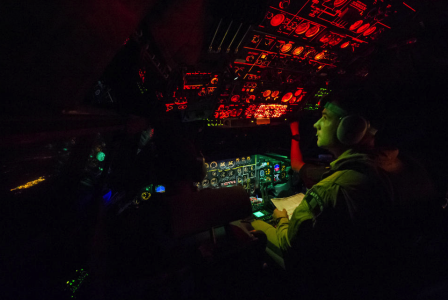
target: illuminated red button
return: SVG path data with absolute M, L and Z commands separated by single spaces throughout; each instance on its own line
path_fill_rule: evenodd
M 358 29 L 356 32 L 358 33 L 362 33 L 363 32 L 368 28 L 371 26 L 369 25 L 371 24 L 367 23 L 363 25 L 359 28 Z
M 306 37 L 311 37 L 315 35 L 320 31 L 320 27 L 318 26 L 314 26 L 308 30 L 305 34 Z
M 296 29 L 295 32 L 297 34 L 302 34 L 306 32 L 310 27 L 310 23 L 306 22 L 299 24 Z
M 291 92 L 286 93 L 284 96 L 283 96 L 281 101 L 284 102 L 288 102 L 292 99 L 293 95 Z
M 280 26 L 278 25 L 282 24 L 285 19 L 285 16 L 282 14 L 278 14 L 276 15 L 271 19 L 270 24 L 275 27 L 276 26 Z

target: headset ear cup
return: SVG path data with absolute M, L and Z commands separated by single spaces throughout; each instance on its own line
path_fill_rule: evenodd
M 342 120 L 341 120 L 337 129 L 337 137 L 339 141 L 343 144 L 348 145 L 354 145 L 360 142 L 368 129 L 369 125 L 367 121 L 362 117 L 358 115 L 345 116 Z

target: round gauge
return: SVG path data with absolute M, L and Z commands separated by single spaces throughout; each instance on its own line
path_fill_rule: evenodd
M 297 34 L 302 34 L 306 32 L 310 27 L 310 23 L 308 22 L 304 22 L 300 24 L 299 24 L 296 29 L 295 32 Z
M 302 89 L 298 89 L 294 94 L 295 97 L 296 95 L 296 97 L 301 95 L 303 91 Z
M 240 175 L 242 174 L 242 169 L 240 168 L 237 169 L 237 174 Z
M 239 102 L 240 98 L 240 96 L 238 95 L 234 95 L 231 97 L 231 101 L 234 102 Z
M 210 167 L 208 163 L 205 163 L 205 166 L 208 170 L 209 168 Z
M 216 186 L 218 183 L 218 182 L 217 178 L 212 178 L 210 182 L 212 186 Z
M 260 170 L 260 177 L 264 177 L 265 175 L 265 171 L 264 170 Z
M 286 44 L 281 47 L 281 51 L 282 53 L 286 53 L 291 50 L 291 49 L 293 45 L 290 43 L 288 43 Z
M 278 97 L 279 93 L 279 91 L 273 91 L 271 95 L 271 96 L 275 98 L 276 97 Z
M 254 95 L 250 95 L 246 100 L 247 104 L 248 103 L 252 102 L 256 100 L 256 96 Z
M 219 177 L 222 178 L 226 178 L 227 177 L 227 173 L 224 171 L 220 173 Z
M 212 177 L 217 177 L 217 171 L 212 171 L 211 173 Z
M 202 187 L 208 187 L 208 186 L 210 183 L 208 179 L 204 179 L 202 182 Z
M 278 14 L 276 15 L 271 19 L 270 24 L 275 27 L 276 26 L 280 26 L 278 25 L 282 24 L 285 19 L 285 15 L 281 14 Z
M 313 58 L 316 60 L 320 60 L 324 58 L 325 57 L 325 53 L 324 51 L 319 53 Z
M 141 198 L 144 200 L 148 200 L 151 196 L 151 193 L 150 193 L 146 191 L 141 194 Z
M 346 41 L 348 42 L 343 43 L 341 46 L 342 50 L 343 49 L 349 46 L 350 44 L 350 42 Z
M 331 35 L 324 35 L 319 41 L 323 43 L 328 43 L 330 41 Z
M 214 161 L 210 163 L 210 168 L 213 169 L 217 168 L 218 165 L 216 161 Z
M 263 92 L 263 97 L 269 97 L 271 94 L 271 90 L 267 90 Z
M 290 103 L 295 103 L 297 99 L 296 97 L 292 97 L 290 101 Z
M 293 95 L 293 93 L 289 92 L 287 93 L 283 96 L 281 101 L 284 102 L 288 102 L 292 99 Z
M 366 36 L 371 34 L 377 29 L 375 28 L 377 27 L 373 26 L 364 31 L 363 36 Z
M 298 46 L 300 47 L 296 47 L 293 52 L 293 55 L 299 55 L 303 52 L 304 48 L 303 46 Z
M 334 5 L 336 7 L 342 6 L 346 1 L 347 3 L 347 0 L 335 0 Z
M 340 37 L 334 37 L 334 38 L 330 40 L 329 44 L 332 46 L 334 46 L 338 44 L 342 41 L 342 38 Z
M 218 78 L 214 77 L 216 78 L 214 78 L 211 80 L 211 84 L 213 84 L 213 85 L 218 83 Z
M 358 28 L 356 32 L 358 33 L 362 33 L 363 32 L 368 28 L 371 26 L 369 25 L 371 24 L 367 23 Z
M 305 34 L 306 37 L 310 37 L 314 36 L 320 31 L 320 27 L 318 26 L 314 26 L 308 30 L 307 31 Z
M 234 176 L 235 175 L 233 170 L 232 170 L 228 171 L 228 172 L 227 176 L 230 177 Z
M 364 20 L 358 20 L 349 27 L 350 30 L 353 31 L 360 27 L 362 25 L 363 21 Z

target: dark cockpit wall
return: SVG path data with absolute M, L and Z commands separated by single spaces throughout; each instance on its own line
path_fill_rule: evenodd
M 275 153 L 288 156 L 290 139 L 288 122 L 300 115 L 304 156 L 312 159 L 322 153 L 315 146 L 313 124 L 319 102 L 330 91 L 345 86 L 365 84 L 382 96 L 385 120 L 381 143 L 410 151 L 425 161 L 442 195 L 446 190 L 447 103 L 444 90 L 446 83 L 446 8 L 441 1 L 374 1 L 370 3 L 358 1 L 262 1 L 135 1 L 130 2 L 110 1 L 56 2 L 44 5 L 28 1 L 8 1 L 2 11 L 3 43 L 1 49 L 1 100 L 2 214 L 2 256 L 0 267 L 8 273 L 1 280 L 2 298 L 24 299 L 86 297 L 86 291 L 101 296 L 101 279 L 111 262 L 104 262 L 103 207 L 116 211 L 126 211 L 127 204 L 133 201 L 137 189 L 146 188 L 157 198 L 158 174 L 177 174 L 176 166 L 168 160 L 149 172 L 141 165 L 152 164 L 136 153 L 152 153 L 150 147 L 142 147 L 154 134 L 173 131 L 195 145 L 210 162 L 267 153 Z M 372 33 L 364 35 L 356 25 L 356 10 L 366 16 L 384 18 Z M 140 256 L 147 258 L 164 248 L 149 251 L 145 243 L 136 254 L 126 248 L 118 251 L 124 262 L 138 264 Z M 127 223 L 121 218 L 123 235 L 138 236 L 137 231 L 148 223 Z M 183 278 L 188 286 L 190 278 L 178 268 L 171 279 Z M 267 109 L 266 105 L 285 105 L 287 112 L 278 106 Z M 170 140 L 174 135 L 164 135 L 163 139 Z M 161 297 L 167 293 L 163 288 L 159 290 Z M 145 283 L 135 283 L 137 290 Z

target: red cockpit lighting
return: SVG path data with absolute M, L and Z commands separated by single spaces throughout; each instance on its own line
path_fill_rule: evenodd
M 358 28 L 356 32 L 358 33 L 362 33 L 363 32 L 368 28 L 371 26 L 369 25 L 371 24 L 367 23 Z
M 278 14 L 276 15 L 271 19 L 270 24 L 273 26 L 278 26 L 283 23 L 283 22 L 285 19 L 285 15 L 281 14 Z
M 305 34 L 306 37 L 311 37 L 315 35 L 320 31 L 320 27 L 318 26 L 314 26 L 308 30 Z
M 336 7 L 342 6 L 347 0 L 335 0 L 334 5 Z
M 286 93 L 284 96 L 283 96 L 281 101 L 284 102 L 288 102 L 292 99 L 293 95 L 291 92 Z
M 346 41 L 348 42 L 343 43 L 341 46 L 342 50 L 343 49 L 349 46 L 350 44 L 350 42 Z
M 231 97 L 231 101 L 234 102 L 239 102 L 240 98 L 240 96 L 238 95 L 234 95 Z
M 267 90 L 263 92 L 263 97 L 269 97 L 271 94 L 271 90 Z
M 320 60 L 324 58 L 325 56 L 325 52 L 321 52 L 317 54 L 314 58 L 316 60 Z
M 363 22 L 363 20 L 359 20 L 357 21 L 350 26 L 349 29 L 353 31 L 360 27 Z
M 303 52 L 304 48 L 303 46 L 298 46 L 300 47 L 295 48 L 293 52 L 293 55 L 299 55 Z
M 278 97 L 279 93 L 279 91 L 273 91 L 271 95 L 271 96 L 275 98 L 276 97 Z
M 366 36 L 371 34 L 377 29 L 375 28 L 377 27 L 373 26 L 364 31 L 363 36 Z
M 302 94 L 303 90 L 300 89 L 298 90 L 294 93 L 294 96 L 298 97 L 299 96 Z
M 292 46 L 292 44 L 290 43 L 286 43 L 288 44 L 283 45 L 281 49 L 282 54 L 283 53 L 286 53 L 291 50 Z
M 296 29 L 295 32 L 297 34 L 302 34 L 306 32 L 310 27 L 310 23 L 306 22 L 302 22 L 304 23 L 299 24 Z
M 265 105 L 261 104 L 256 110 L 254 114 L 255 119 L 256 118 L 275 118 L 279 117 L 285 113 L 288 106 L 286 105 L 279 105 L 273 104 L 269 105 Z

